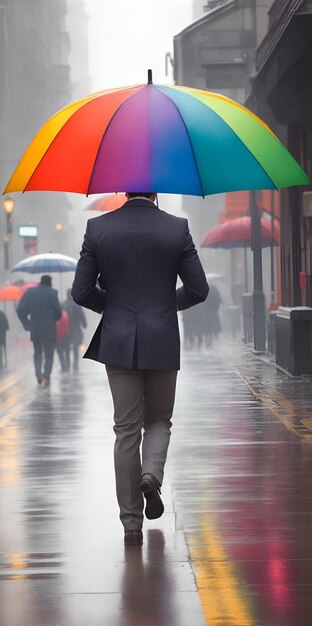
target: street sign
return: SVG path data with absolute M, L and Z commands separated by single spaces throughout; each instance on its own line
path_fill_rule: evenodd
M 37 225 L 31 224 L 27 224 L 29 225 L 19 225 L 18 229 L 18 233 L 20 237 L 35 238 L 37 238 L 38 234 L 38 229 Z

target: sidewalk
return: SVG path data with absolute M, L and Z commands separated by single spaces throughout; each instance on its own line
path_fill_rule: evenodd
M 290 380 L 266 359 L 260 359 L 242 344 L 224 340 L 212 350 L 191 351 L 183 354 L 182 365 L 183 378 L 179 385 L 171 453 L 170 475 L 178 527 L 185 531 L 205 618 L 208 625 L 229 626 L 308 626 L 312 621 L 312 510 L 311 477 L 312 449 L 311 431 L 303 431 L 301 412 L 303 406 L 311 413 L 311 383 L 307 380 Z M 282 402 L 292 402 L 293 414 L 282 407 Z M 273 402 L 273 392 L 279 394 Z
M 281 420 L 285 426 L 294 432 L 298 437 L 308 439 L 312 436 L 312 376 L 290 377 L 276 366 L 274 358 L 269 355 L 254 355 L 252 348 L 243 344 L 241 348 L 241 357 L 237 365 L 238 370 L 253 395 L 267 406 L 277 418 Z
M 158 521 L 145 521 L 143 547 L 124 548 L 122 527 L 119 521 L 114 488 L 113 461 L 112 403 L 103 366 L 82 360 L 79 373 L 62 377 L 56 360 L 50 389 L 37 388 L 34 376 L 31 353 L 19 360 L 20 367 L 0 379 L 1 410 L 0 415 L 0 482 L 1 486 L 0 537 L 1 626 L 213 626 L 307 626 L 312 620 L 312 499 L 310 487 L 312 444 L 310 425 L 302 411 L 311 411 L 311 382 L 303 379 L 289 379 L 266 359 L 256 357 L 243 345 L 224 340 L 213 349 L 183 352 L 169 454 L 163 492 L 166 512 Z
M 166 511 L 161 519 L 153 522 L 146 520 L 143 547 L 136 546 L 124 547 L 122 526 L 119 521 L 115 493 L 113 463 L 112 405 L 104 368 L 97 364 L 83 361 L 79 374 L 71 373 L 62 379 L 56 360 L 50 389 L 36 387 L 31 359 L 29 363 L 1 379 L 0 447 L 1 523 L 0 585 L 1 589 L 0 623 L 4 626 L 136 626 L 148 624 L 163 626 L 205 626 L 183 530 L 176 530 L 170 483 L 166 482 L 163 492 Z

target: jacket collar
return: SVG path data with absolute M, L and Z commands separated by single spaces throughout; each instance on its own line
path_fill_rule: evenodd
M 158 208 L 155 203 L 147 199 L 141 198 L 133 198 L 129 200 L 128 199 L 124 205 L 122 205 L 123 208 L 140 207 L 156 209 Z

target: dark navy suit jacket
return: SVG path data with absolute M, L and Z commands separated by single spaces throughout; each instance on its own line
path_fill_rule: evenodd
M 84 357 L 110 365 L 128 368 L 177 370 L 180 366 L 180 342 L 176 308 L 185 309 L 207 299 L 208 285 L 185 219 L 176 217 L 161 210 L 148 200 L 134 199 L 127 202 L 118 210 L 89 220 L 86 231 L 72 289 L 72 297 L 78 304 L 102 314 L 102 318 Z M 181 278 L 183 286 L 176 290 L 177 275 Z

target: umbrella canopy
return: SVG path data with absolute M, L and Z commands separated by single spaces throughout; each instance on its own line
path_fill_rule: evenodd
M 14 285 L 5 285 L 1 287 L 0 288 L 0 301 L 17 301 L 21 299 L 22 293 L 19 287 Z
M 48 253 L 46 254 L 40 254 L 28 257 L 21 261 L 12 268 L 10 272 L 25 272 L 33 274 L 38 273 L 62 273 L 76 270 L 77 261 L 73 258 L 65 255 L 54 253 Z
M 112 194 L 106 195 L 88 205 L 84 210 L 98 211 L 103 212 L 110 212 L 115 210 L 121 207 L 127 200 L 125 194 L 116 193 Z
M 222 248 L 227 249 L 251 246 L 252 236 L 251 216 L 243 216 L 245 217 L 236 218 L 216 227 L 212 229 L 205 235 L 200 244 L 201 247 Z M 272 228 L 271 223 L 268 219 L 261 217 L 261 246 L 264 248 L 272 245 Z M 280 241 L 279 230 L 279 225 L 275 219 L 274 226 L 274 231 L 273 244 L 278 246 Z
M 8 183 L 5 192 L 46 190 L 92 194 L 118 191 L 172 193 L 202 196 L 235 190 L 270 189 L 310 183 L 310 179 L 265 123 L 244 107 L 220 94 L 179 86 L 153 85 L 150 70 L 148 84 L 112 89 L 91 95 L 69 105 L 54 115 L 39 131 L 29 146 Z

